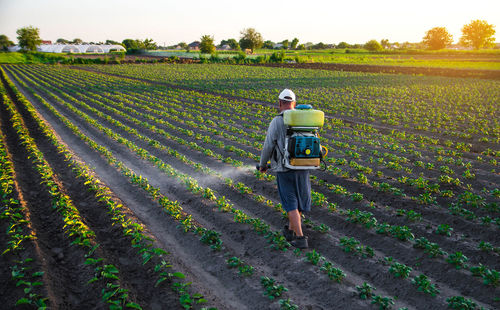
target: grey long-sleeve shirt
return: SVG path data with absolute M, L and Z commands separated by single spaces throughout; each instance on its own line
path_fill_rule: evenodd
M 279 116 L 274 117 L 269 126 L 264 143 L 262 153 L 261 151 L 260 165 L 262 166 L 266 165 L 269 160 L 271 161 L 271 169 L 276 172 L 285 172 L 289 170 L 288 168 L 284 167 L 283 162 L 283 157 L 285 153 L 284 149 L 285 145 L 286 127 L 284 123 L 282 112 Z

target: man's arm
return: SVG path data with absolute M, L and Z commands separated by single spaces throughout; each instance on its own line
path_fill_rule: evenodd
M 261 154 L 260 163 L 261 171 L 264 171 L 263 172 L 267 170 L 267 163 L 270 159 L 277 142 L 277 132 L 276 123 L 275 119 L 273 119 L 270 124 L 268 129 Z

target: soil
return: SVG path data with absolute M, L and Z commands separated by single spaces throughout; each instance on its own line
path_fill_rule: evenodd
M 144 177 L 170 199 L 179 201 L 185 211 L 206 228 L 221 231 L 224 248 L 221 252 L 215 252 L 199 242 L 197 236 L 182 233 L 177 227 L 178 223 L 165 214 L 142 190 L 134 186 L 102 157 L 79 139 L 26 90 L 17 83 L 18 87 L 33 104 L 39 113 L 77 157 L 94 168 L 96 174 L 129 210 L 129 217 L 143 224 L 158 246 L 170 253 L 167 258 L 175 270 L 183 272 L 192 283 L 192 291 L 203 293 L 209 305 L 222 309 L 279 309 L 278 303 L 265 298 L 259 276 L 271 276 L 288 288 L 287 296 L 302 309 L 376 309 L 373 305 L 356 297 L 356 285 L 368 282 L 378 288 L 376 293 L 385 296 L 397 296 L 395 307 L 407 307 L 411 309 L 441 309 L 447 307 L 446 296 L 464 295 L 488 307 L 500 307 L 491 298 L 498 295 L 499 289 L 482 285 L 481 280 L 448 264 L 442 259 L 429 258 L 406 243 L 374 233 L 346 220 L 344 216 L 316 206 L 307 217 L 317 223 L 323 223 L 331 229 L 324 235 L 308 227 L 303 228 L 310 239 L 310 246 L 345 272 L 347 276 L 341 284 L 334 283 L 303 257 L 297 258 L 291 251 L 283 252 L 271 250 L 265 238 L 254 231 L 246 224 L 235 223 L 231 214 L 218 211 L 215 204 L 185 189 L 184 185 L 162 173 L 154 166 L 87 123 L 34 85 L 29 85 L 92 140 L 109 148 L 125 165 Z M 324 194 L 331 201 L 346 209 L 358 208 L 374 213 L 377 218 L 395 225 L 409 224 L 415 233 L 441 245 L 447 251 L 464 251 L 473 263 L 479 262 L 499 269 L 498 255 L 478 252 L 471 236 L 486 238 L 496 245 L 500 243 L 499 235 L 476 224 L 452 216 L 443 210 L 432 207 L 423 207 L 405 199 L 379 193 L 354 181 L 321 172 L 315 172 L 317 177 L 364 194 L 367 199 L 376 201 L 380 208 L 373 209 L 331 193 L 323 187 L 314 186 L 314 190 Z M 103 250 L 102 254 L 119 267 L 126 287 L 131 290 L 131 295 L 146 309 L 164 308 L 177 297 L 166 292 L 152 289 L 151 271 L 140 266 L 128 240 L 123 240 L 118 230 L 111 225 L 106 213 L 95 199 L 81 190 L 84 186 L 80 183 L 53 150 L 36 131 L 33 121 L 24 113 L 24 117 L 37 141 L 88 224 L 96 233 Z M 249 216 L 263 219 L 274 230 L 280 230 L 285 222 L 276 211 L 226 186 L 218 179 L 203 174 L 92 113 L 88 113 L 93 118 L 179 170 L 195 178 L 204 186 L 209 186 L 220 196 L 224 196 Z M 194 161 L 231 176 L 235 182 L 243 182 L 255 192 L 278 203 L 276 185 L 256 180 L 250 170 L 238 169 L 153 133 L 117 115 L 111 115 L 114 119 L 175 150 Z M 412 277 L 424 272 L 438 287 L 442 293 L 434 298 L 417 291 L 411 281 L 394 278 L 380 261 L 388 255 L 413 268 Z M 342 251 L 338 241 L 345 236 L 354 237 L 375 250 L 375 258 L 364 258 Z M 393 208 L 418 209 L 426 220 L 424 224 L 410 224 L 383 209 L 386 204 Z M 246 278 L 227 268 L 226 259 L 234 254 L 255 267 L 255 276 Z M 466 234 L 465 239 L 439 237 L 425 226 L 448 221 L 457 231 Z M 242 160 L 249 166 L 254 165 L 252 161 L 206 144 L 213 151 Z M 100 111 L 106 111 L 89 100 L 90 94 L 76 98 Z M 70 299 L 62 292 L 57 292 L 56 300 Z M 157 127 L 178 136 L 177 131 L 158 125 Z M 185 140 L 200 143 L 196 138 L 183 136 Z M 16 149 L 16 145 L 10 142 L 9 149 Z M 225 144 L 235 143 L 221 138 Z M 199 130 L 190 128 L 196 133 L 204 133 Z M 79 268 L 76 273 L 85 274 Z

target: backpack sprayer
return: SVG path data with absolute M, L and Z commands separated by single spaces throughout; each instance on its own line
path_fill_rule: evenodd
M 321 163 L 328 152 L 327 148 L 321 145 L 318 130 L 324 125 L 324 112 L 313 109 L 311 105 L 298 105 L 295 109 L 284 111 L 283 116 L 284 123 L 286 127 L 285 145 L 283 157 L 283 165 L 287 168 L 294 170 L 308 170 L 319 169 Z M 255 169 L 259 170 L 260 166 L 258 164 Z M 267 164 L 268 170 L 271 166 Z
M 328 154 L 326 147 L 321 146 L 318 131 L 324 124 L 324 112 L 313 109 L 311 105 L 298 105 L 294 110 L 287 110 L 283 112 L 284 123 L 287 128 L 285 143 L 284 166 L 290 169 L 297 170 L 319 169 L 321 160 Z

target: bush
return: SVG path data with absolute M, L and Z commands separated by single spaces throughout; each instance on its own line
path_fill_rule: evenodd
M 278 63 L 282 63 L 284 60 L 285 56 L 285 52 L 283 50 L 281 51 L 275 52 L 270 56 L 269 61 L 269 62 Z
M 365 42 L 364 48 L 370 51 L 379 51 L 383 49 L 382 45 L 377 41 L 375 40 L 371 40 L 366 43 Z
M 247 56 L 245 52 L 240 51 L 237 55 L 232 58 L 236 63 L 244 63 L 246 58 L 247 58 Z

